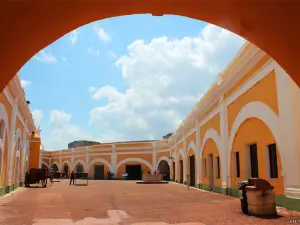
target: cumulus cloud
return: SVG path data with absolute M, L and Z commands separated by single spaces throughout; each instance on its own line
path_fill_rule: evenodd
M 35 59 L 38 61 L 45 63 L 55 63 L 57 62 L 57 58 L 50 53 L 47 53 L 43 50 L 42 50 L 34 56 L 34 60 Z
M 42 111 L 37 109 L 36 109 L 31 112 L 32 114 L 33 119 L 36 126 L 37 127 L 41 126 L 40 125 L 41 120 L 43 117 L 44 116 Z
M 45 149 L 47 150 L 66 149 L 67 147 L 67 143 L 74 141 L 74 140 L 91 139 L 91 135 L 83 131 L 77 126 L 71 123 L 71 114 L 69 114 L 61 110 L 54 110 L 50 112 L 50 117 L 49 121 L 51 130 L 50 129 L 49 137 L 44 140 Z
M 24 89 L 30 85 L 31 83 L 31 81 L 25 80 L 21 80 L 21 85 L 23 89 L 24 87 Z
M 175 129 L 179 122 L 186 117 L 196 103 L 210 86 L 215 79 L 219 72 L 223 70 L 245 42 L 245 40 L 228 31 L 213 25 L 207 25 L 198 36 L 192 37 L 186 37 L 179 39 L 171 39 L 167 37 L 162 37 L 156 38 L 147 43 L 145 40 L 136 40 L 127 47 L 127 54 L 118 58 L 115 64 L 120 70 L 125 83 L 129 86 L 123 93 L 111 86 L 93 87 L 88 88 L 92 98 L 98 101 L 104 98 L 108 100 L 108 104 L 95 108 L 90 111 L 90 124 L 98 128 L 105 133 L 103 141 L 113 139 L 112 136 L 116 137 L 120 140 L 156 139 Z
M 69 33 L 71 43 L 74 44 L 77 42 L 78 31 L 76 30 L 74 30 Z
M 109 34 L 102 28 L 100 28 L 96 26 L 94 26 L 94 29 L 97 35 L 100 39 L 101 40 L 104 42 L 107 42 L 111 40 L 111 38 Z

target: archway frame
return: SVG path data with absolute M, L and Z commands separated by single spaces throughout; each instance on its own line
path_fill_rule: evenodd
M 97 159 L 93 159 L 88 165 L 88 169 L 87 170 L 89 171 L 91 166 L 96 163 L 101 163 L 108 167 L 111 172 L 112 170 L 112 166 L 107 160 L 103 159 L 99 159 L 101 158 Z
M 147 165 L 150 169 L 152 173 L 154 170 L 153 165 L 148 162 L 147 160 L 140 158 L 128 158 L 121 160 L 116 166 L 116 172 L 117 172 L 120 166 L 127 163 L 128 162 L 137 162 Z
M 8 138 L 9 130 L 9 125 L 7 112 L 4 104 L 0 103 L 0 121 L 3 120 L 4 122 L 4 128 L 3 139 L 0 139 L 0 151 L 2 151 L 1 157 L 0 160 L 0 182 L 1 184 L 3 174 L 7 172 L 6 171 L 3 167 L 3 161 L 6 159 L 4 158 L 6 145 L 4 145 L 9 143 L 6 143 L 6 139 Z M 7 156 L 8 158 L 8 153 Z M 7 178 L 7 173 L 6 176 Z M 7 166 L 9 166 L 8 164 Z M 4 171 L 4 173 L 2 172 Z M 7 147 L 8 149 L 8 146 Z
M 233 123 L 230 134 L 229 139 L 229 143 L 227 159 L 228 164 L 227 165 L 227 175 L 231 177 L 231 156 L 233 144 L 237 133 L 239 129 L 248 119 L 255 118 L 263 122 L 268 129 L 269 129 L 273 136 L 277 144 L 281 163 L 283 172 L 286 166 L 286 162 L 284 160 L 284 154 L 283 147 L 280 136 L 281 136 L 279 126 L 280 128 L 280 118 L 276 114 L 269 106 L 264 103 L 258 101 L 254 101 L 245 105 L 240 111 L 236 117 Z M 228 182 L 228 187 L 231 187 L 231 182 Z

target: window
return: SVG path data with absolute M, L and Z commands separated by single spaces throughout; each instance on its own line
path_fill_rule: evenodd
M 236 167 L 236 177 L 240 177 L 240 161 L 239 152 L 235 152 Z
M 220 178 L 220 158 L 218 157 L 216 157 L 217 165 L 217 174 L 216 178 Z
M 207 177 L 206 162 L 206 159 L 204 159 L 203 168 L 204 166 L 203 170 L 204 168 L 203 172 L 204 170 L 204 177 Z
M 250 148 L 250 154 L 251 170 L 251 177 L 253 178 L 257 178 L 259 177 L 258 168 L 258 164 L 257 149 L 257 145 L 255 144 L 253 144 L 249 146 Z
M 269 153 L 270 173 L 270 178 L 278 178 L 278 170 L 277 159 L 276 144 L 272 144 L 268 146 Z

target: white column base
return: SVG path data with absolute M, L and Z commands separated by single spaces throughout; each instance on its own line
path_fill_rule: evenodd
M 287 188 L 286 187 L 285 192 L 286 197 L 298 199 L 300 199 L 300 188 Z

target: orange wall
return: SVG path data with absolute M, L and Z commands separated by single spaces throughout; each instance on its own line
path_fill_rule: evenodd
M 231 155 L 231 183 L 232 187 L 236 187 L 236 182 L 242 180 L 247 179 L 246 175 L 245 154 L 245 150 L 248 144 L 257 143 L 258 161 L 259 173 L 259 177 L 265 179 L 270 182 L 274 186 L 274 190 L 276 194 L 284 194 L 283 179 L 281 175 L 282 166 L 281 165 L 280 154 L 277 148 L 277 152 L 278 178 L 271 178 L 273 179 L 267 177 L 267 172 L 266 163 L 268 159 L 267 150 L 267 146 L 270 144 L 276 143 L 274 138 L 271 132 L 267 126 L 261 121 L 255 118 L 251 118 L 253 119 L 249 119 L 242 124 L 237 133 L 234 140 Z M 235 161 L 234 154 L 235 151 L 239 151 L 240 159 L 240 178 L 235 177 L 234 165 Z
M 211 128 L 215 129 L 218 133 L 220 136 L 220 115 L 218 114 L 215 116 L 210 120 L 202 126 L 200 128 L 200 139 L 203 140 L 203 138 L 207 130 L 209 130 Z
M 147 161 L 151 164 L 152 164 L 152 154 L 136 154 L 138 155 L 132 154 L 124 154 L 120 155 L 117 155 L 117 164 L 123 160 L 129 158 L 138 158 L 143 159 Z
M 187 137 L 186 142 L 187 148 L 192 141 L 193 143 L 194 141 L 195 146 L 196 144 L 196 131 L 194 132 L 190 135 Z M 187 150 L 189 149 L 185 149 Z
M 278 114 L 278 104 L 276 86 L 276 81 L 275 72 L 272 72 L 260 81 L 254 86 L 252 88 L 242 95 L 235 101 L 228 106 L 228 127 L 230 132 L 233 123 L 236 117 L 242 108 L 248 103 L 252 101 L 259 101 L 264 103 L 268 105 L 271 109 Z
M 35 141 L 30 143 L 30 153 L 29 164 L 29 168 L 39 168 L 39 164 L 40 150 L 40 143 L 41 145 L 40 139 L 34 138 L 32 138 L 32 141 Z

